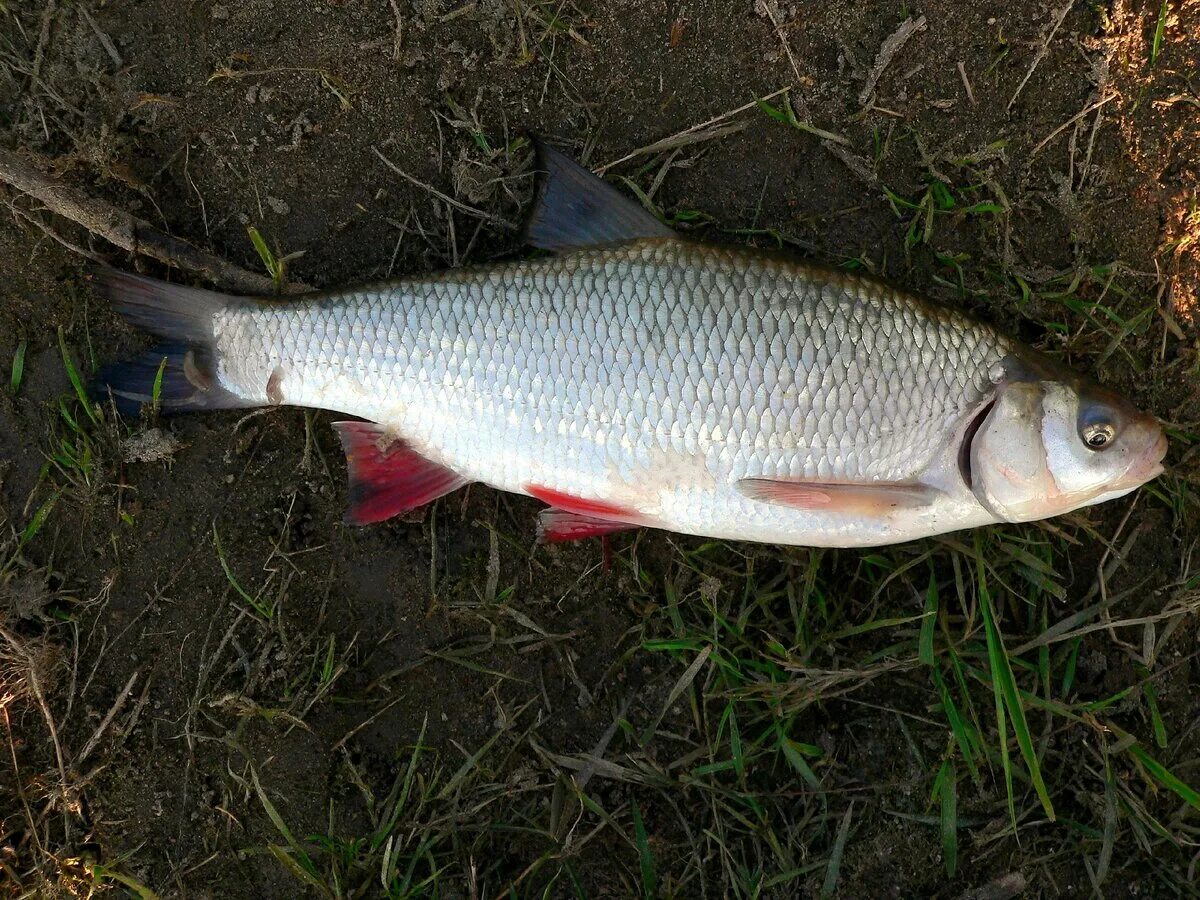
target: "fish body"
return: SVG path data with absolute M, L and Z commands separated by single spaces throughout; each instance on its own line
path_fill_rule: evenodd
M 860 279 L 755 254 L 653 237 L 635 243 L 361 289 L 310 302 L 226 307 L 214 320 L 219 384 L 249 404 L 281 403 L 330 409 L 384 424 L 422 456 L 475 481 L 522 494 L 531 484 L 630 510 L 641 524 L 715 537 L 837 545 L 876 543 L 988 522 L 977 503 L 956 498 L 953 433 L 991 388 L 990 373 L 1012 348 L 994 331 Z M 843 515 L 752 500 L 736 487 L 748 478 L 845 482 L 932 483 L 945 497 L 918 515 Z
M 1118 496 L 1156 473 L 1166 443 L 1153 420 L 981 322 L 868 279 L 748 249 L 708 246 L 679 238 L 594 177 L 555 154 L 530 235 L 558 255 L 441 273 L 283 302 L 239 300 L 122 275 L 101 278 L 121 309 L 137 323 L 183 343 L 179 409 L 284 404 L 335 410 L 376 424 L 341 427 L 351 464 L 353 519 L 371 521 L 473 481 L 547 500 L 562 515 L 545 521 L 552 539 L 644 526 L 720 538 L 838 547 L 880 545 L 994 522 L 1031 518 Z M 1110 466 L 1069 497 L 1056 481 L 1045 447 L 1046 413 L 1034 400 L 1014 412 L 998 401 L 1009 385 L 1063 384 L 1076 402 L 1063 416 L 1079 418 L 1089 392 L 1115 408 L 1127 443 L 1124 466 Z M 107 378 L 115 396 L 146 398 L 130 388 L 127 368 Z M 1015 466 L 999 445 L 1029 443 Z

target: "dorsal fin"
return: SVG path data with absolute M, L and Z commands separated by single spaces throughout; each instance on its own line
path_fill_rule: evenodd
M 674 237 L 674 232 L 634 201 L 559 151 L 535 139 L 539 169 L 543 172 L 536 199 L 526 230 L 526 242 L 538 248 L 558 251 L 631 241 L 641 238 Z

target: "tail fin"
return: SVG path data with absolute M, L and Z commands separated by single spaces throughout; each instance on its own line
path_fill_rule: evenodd
M 176 285 L 108 268 L 97 270 L 94 277 L 98 293 L 110 301 L 114 309 L 133 325 L 165 339 L 158 347 L 124 362 L 110 364 L 99 371 L 89 388 L 94 398 L 106 403 L 110 395 L 121 414 L 136 415 L 143 404 L 152 403 L 156 395 L 162 412 L 179 412 L 256 406 L 219 386 L 216 374 L 213 316 L 234 299 L 215 292 Z
M 93 272 L 97 293 L 109 301 L 115 310 L 134 326 L 168 340 L 202 344 L 211 343 L 213 338 L 212 317 L 235 299 L 215 292 L 168 283 L 110 268 L 100 268 Z

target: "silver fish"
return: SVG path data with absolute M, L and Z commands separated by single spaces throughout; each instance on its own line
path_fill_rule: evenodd
M 383 520 L 474 481 L 545 500 L 539 531 L 545 540 L 566 540 L 643 526 L 721 538 L 831 547 L 882 545 L 992 523 L 1036 520 L 1121 496 L 1160 474 L 1167 441 L 1157 421 L 1120 397 L 970 317 L 867 279 L 752 250 L 705 245 L 681 238 L 632 201 L 555 150 L 541 148 L 545 176 L 528 231 L 529 242 L 556 255 L 279 301 L 237 298 L 107 270 L 97 280 L 120 313 L 171 343 L 100 373 L 100 390 L 127 410 L 149 401 L 161 366 L 160 404 L 168 411 L 286 404 L 335 410 L 367 421 L 338 423 L 350 470 L 350 522 Z

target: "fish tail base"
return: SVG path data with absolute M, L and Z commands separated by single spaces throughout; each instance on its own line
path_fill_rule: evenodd
M 111 400 L 121 414 L 136 415 L 142 406 L 150 403 L 165 413 L 252 407 L 261 404 L 241 398 L 220 386 L 216 376 L 215 317 L 229 305 L 240 301 L 216 292 L 174 284 L 110 268 L 93 270 L 91 279 L 97 291 L 127 322 L 164 340 L 160 345 L 131 359 L 106 366 L 98 372 L 89 388 L 94 398 L 105 404 Z

